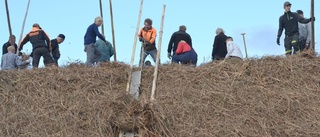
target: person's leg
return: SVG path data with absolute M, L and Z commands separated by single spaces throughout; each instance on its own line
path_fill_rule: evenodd
M 98 62 L 100 59 L 102 55 L 102 54 L 99 50 L 99 49 L 94 46 L 93 49 L 94 47 L 94 62 Z
M 299 40 L 299 47 L 301 52 L 305 50 L 303 49 L 306 49 L 306 39 L 303 39 Z
M 54 64 L 54 62 L 49 50 L 46 48 L 40 48 L 41 52 L 42 57 L 43 55 L 43 60 L 45 60 L 45 65 L 44 63 L 45 67 L 47 67 Z
M 155 50 L 149 51 L 148 52 L 151 56 L 155 64 L 156 60 L 157 54 L 158 53 L 156 49 Z M 159 62 L 160 64 L 160 60 L 159 58 Z
M 33 49 L 32 55 L 33 55 L 32 59 L 33 57 L 32 61 L 32 64 L 33 68 L 38 68 L 41 55 L 39 48 L 38 48 L 34 50 Z
M 285 52 L 286 56 L 293 54 L 292 53 L 291 38 L 290 36 L 285 36 L 284 42 Z
M 300 49 L 299 45 L 298 41 L 299 43 L 299 34 L 298 33 L 294 34 L 291 38 L 291 44 L 294 49 L 294 50 L 293 54 L 300 53 Z
M 94 62 L 94 44 L 93 43 L 91 44 L 85 45 L 85 51 L 87 55 L 86 65 L 88 66 L 92 66 Z

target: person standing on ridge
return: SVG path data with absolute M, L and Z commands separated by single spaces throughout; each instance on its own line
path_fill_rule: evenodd
M 277 43 L 280 47 L 280 38 L 284 28 L 285 30 L 285 37 L 284 41 L 285 53 L 287 56 L 292 54 L 292 48 L 294 48 L 294 50 L 293 54 L 300 52 L 299 43 L 298 45 L 299 39 L 299 33 L 298 22 L 303 23 L 305 24 L 310 22 L 313 19 L 315 22 L 315 18 L 312 18 L 306 19 L 302 17 L 296 13 L 291 12 L 291 6 L 292 4 L 290 2 L 286 1 L 283 6 L 283 7 L 285 11 L 283 15 L 279 17 L 279 26 L 277 38 Z

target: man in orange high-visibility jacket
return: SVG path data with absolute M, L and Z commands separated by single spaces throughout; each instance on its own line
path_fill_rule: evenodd
M 139 35 L 138 33 L 139 39 L 142 43 L 143 41 L 142 48 L 144 50 L 141 50 L 140 63 L 141 63 L 144 64 L 145 60 L 148 55 L 152 55 L 150 56 L 152 57 L 154 62 L 156 62 L 157 49 L 155 45 L 155 41 L 157 34 L 156 29 L 152 27 L 152 20 L 148 18 L 144 20 L 144 27 L 141 29 Z M 142 64 L 138 64 L 140 65 Z

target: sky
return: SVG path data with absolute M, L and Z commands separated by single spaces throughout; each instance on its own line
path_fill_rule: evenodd
M 245 1 L 233 0 L 192 0 L 144 0 L 143 5 L 142 16 L 139 29 L 143 28 L 143 22 L 145 18 L 151 18 L 153 21 L 153 26 L 157 31 L 156 43 L 159 47 L 160 27 L 163 5 L 166 5 L 163 30 L 160 59 L 162 64 L 170 61 L 167 57 L 167 51 L 168 43 L 172 34 L 177 31 L 180 25 L 185 25 L 192 38 L 194 48 L 198 54 L 198 65 L 210 61 L 215 34 L 215 30 L 219 27 L 225 30 L 226 35 L 233 37 L 235 42 L 240 48 L 245 57 L 244 43 L 241 33 L 246 33 L 245 37 L 248 55 L 250 57 L 259 57 L 267 55 L 284 55 L 284 34 L 281 36 L 281 46 L 276 45 L 276 40 L 279 23 L 279 17 L 284 13 L 283 4 L 286 1 L 278 0 L 249 0 Z M 95 17 L 100 16 L 99 0 L 44 0 L 31 0 L 28 14 L 23 32 L 23 37 L 30 31 L 33 23 L 39 23 L 43 30 L 53 39 L 61 33 L 65 35 L 66 39 L 60 46 L 61 57 L 59 61 L 59 65 L 66 65 L 71 62 L 79 61 L 86 62 L 86 54 L 84 51 L 84 35 L 88 26 L 92 24 Z M 112 3 L 114 24 L 116 53 L 118 62 L 122 62 L 130 64 L 139 12 L 140 4 L 140 0 L 113 0 Z M 17 43 L 19 43 L 24 18 L 27 6 L 28 0 L 8 0 L 10 19 L 13 33 L 17 38 Z M 4 0 L 0 6 L 0 43 L 1 45 L 8 41 L 9 33 L 5 5 Z M 105 36 L 108 41 L 112 42 L 110 15 L 109 0 L 102 0 Z M 310 18 L 310 1 L 304 0 L 291 0 L 292 6 L 290 11 L 295 11 L 299 9 L 303 10 L 306 17 Z M 138 65 L 141 42 L 137 41 L 135 52 L 134 65 Z M 315 20 L 315 41 L 319 43 L 320 39 L 318 34 L 320 22 Z M 30 53 L 33 47 L 28 42 L 24 47 L 22 52 Z M 316 0 L 315 7 L 315 16 L 317 20 L 320 7 Z M 316 44 L 316 51 L 319 51 L 318 44 Z M 150 56 L 146 60 L 152 60 Z M 111 61 L 115 61 L 112 56 Z M 43 65 L 41 60 L 40 66 Z

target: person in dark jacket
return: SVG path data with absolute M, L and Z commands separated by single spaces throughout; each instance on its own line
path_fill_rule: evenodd
M 182 25 L 179 28 L 179 30 L 173 33 L 170 39 L 168 46 L 168 55 L 167 55 L 170 60 L 172 56 L 171 52 L 173 51 L 173 55 L 174 55 L 178 45 L 181 40 L 182 42 L 182 40 L 189 44 L 189 46 L 193 47 L 192 46 L 192 40 L 189 34 L 187 33 L 186 32 L 186 28 L 187 30 L 186 26 Z
M 221 28 L 217 28 L 216 33 L 216 35 L 214 41 L 212 53 L 212 59 L 213 61 L 218 60 L 223 60 L 227 53 L 226 44 L 226 40 L 227 36 L 225 34 L 223 29 Z
M 56 64 L 57 67 L 58 65 L 58 61 L 60 57 L 61 53 L 60 55 L 59 44 L 61 44 L 65 39 L 65 35 L 63 34 L 59 34 L 57 38 L 51 40 L 52 54 L 53 59 L 55 64 Z
M 291 55 L 292 53 L 292 48 L 294 48 L 294 50 L 293 54 L 300 51 L 299 44 L 299 33 L 298 22 L 303 23 L 305 24 L 310 22 L 312 20 L 312 18 L 306 19 L 300 16 L 299 14 L 291 12 L 291 5 L 293 5 L 289 2 L 287 0 L 284 4 L 284 8 L 285 12 L 279 19 L 279 28 L 277 38 L 277 44 L 280 45 L 280 38 L 284 28 L 285 30 L 285 36 L 284 43 L 285 51 L 286 55 Z M 314 19 L 315 21 L 315 18 L 313 18 Z
M 90 25 L 87 29 L 86 33 L 84 37 L 84 43 L 85 47 L 84 51 L 87 53 L 87 57 L 86 64 L 88 66 L 93 66 L 95 62 L 97 64 L 102 54 L 101 53 L 94 45 L 96 43 L 96 39 L 97 35 L 103 42 L 106 42 L 106 40 L 104 36 L 99 32 L 98 27 L 100 27 L 102 25 L 103 21 L 102 17 L 96 17 L 93 24 Z
M 53 60 L 50 54 L 51 50 L 52 50 L 49 36 L 43 31 L 39 25 L 40 24 L 34 23 L 33 26 L 32 30 L 26 35 L 20 43 L 18 47 L 18 48 L 20 52 L 23 48 L 23 45 L 30 41 L 32 45 L 33 49 L 32 50 L 32 55 L 33 59 L 32 60 L 32 64 L 33 68 L 38 68 L 40 59 L 42 56 L 44 61 L 45 59 L 45 66 L 51 65 L 55 65 L 53 64 Z
M 3 51 L 2 55 L 6 54 L 4 53 L 8 53 L 8 52 L 7 48 L 12 45 L 16 48 L 14 49 L 17 49 L 17 44 L 15 42 L 16 42 L 16 38 L 15 35 L 11 35 L 9 38 L 8 42 L 4 43 L 2 49 L 2 53 Z M 12 43 L 11 45 L 11 42 L 14 42 L 14 46 Z M 16 54 L 16 51 L 15 52 Z

